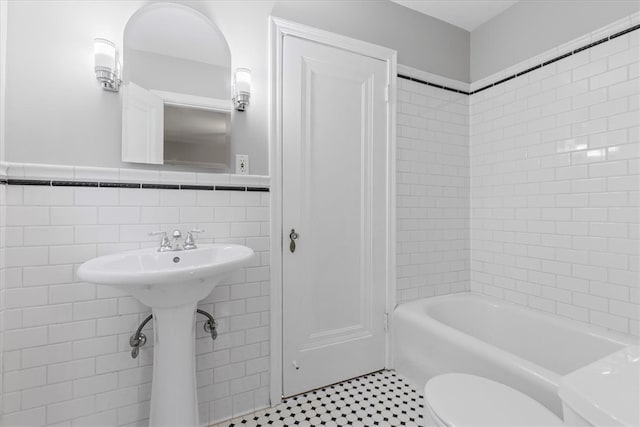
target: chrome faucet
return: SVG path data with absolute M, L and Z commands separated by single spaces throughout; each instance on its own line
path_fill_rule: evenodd
M 161 252 L 172 251 L 173 249 L 172 245 L 168 237 L 166 232 L 160 231 L 158 232 L 152 232 L 148 234 L 151 236 L 160 235 L 161 237 L 160 245 L 157 252 Z
M 197 247 L 195 240 L 193 236 L 193 233 L 201 233 L 205 231 L 201 229 L 191 229 L 187 234 L 187 236 L 184 242 L 183 247 L 184 250 L 196 249 Z
M 182 234 L 180 230 L 178 229 L 174 229 L 172 233 L 172 237 L 173 239 L 171 247 L 172 246 L 172 251 L 177 251 L 182 250 L 182 248 L 180 242 L 181 237 L 182 239 Z
M 193 229 L 188 232 L 184 242 L 181 242 L 182 234 L 178 228 L 172 231 L 172 240 L 170 240 L 166 232 L 161 231 L 149 233 L 150 236 L 161 235 L 161 240 L 158 248 L 158 252 L 176 251 L 196 249 L 197 247 L 193 233 L 201 233 L 205 230 L 197 229 Z

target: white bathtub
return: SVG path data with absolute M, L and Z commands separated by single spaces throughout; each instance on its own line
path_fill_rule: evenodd
M 519 390 L 533 397 L 558 415 L 562 417 L 562 406 L 557 393 L 559 378 L 575 370 L 636 342 L 630 337 L 611 333 L 576 322 L 566 320 L 495 299 L 475 294 L 464 293 L 424 299 L 402 304 L 395 309 L 392 321 L 393 351 L 394 365 L 397 372 L 407 377 L 420 391 L 428 379 L 441 373 L 454 372 L 472 373 L 496 380 Z

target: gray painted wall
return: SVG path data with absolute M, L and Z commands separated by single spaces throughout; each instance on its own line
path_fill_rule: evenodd
M 294 1 L 246 0 L 187 1 L 218 25 L 230 45 L 233 67 L 249 67 L 253 75 L 251 104 L 246 113 L 233 115 L 232 154 L 249 154 L 251 174 L 268 174 L 268 16 L 273 15 L 395 49 L 402 64 L 465 82 L 477 80 L 632 13 L 640 8 L 638 0 L 582 1 L 522 1 L 471 33 L 385 0 L 363 1 L 300 0 Z M 92 43 L 93 37 L 108 37 L 121 47 L 124 27 L 130 16 L 148 1 L 52 1 L 8 2 L 8 23 L 7 46 L 1 53 L 7 55 L 6 86 L 5 148 L 7 161 L 111 167 L 130 167 L 120 161 L 121 103 L 119 95 L 102 91 L 94 77 Z
M 273 15 L 347 36 L 398 50 L 398 63 L 436 74 L 469 83 L 469 32 L 437 19 L 414 11 L 410 9 L 388 1 L 355 0 L 345 1 L 311 1 L 282 1 L 277 3 L 273 9 Z
M 123 30 L 129 17 L 139 8 L 149 2 L 142 0 L 118 1 L 52 1 L 11 1 L 8 5 L 6 142 L 6 160 L 13 162 L 41 163 L 109 167 L 129 167 L 133 165 L 121 162 L 121 95 L 101 91 L 93 71 L 93 37 L 105 37 L 111 39 L 122 49 Z M 396 49 L 401 63 L 452 78 L 468 81 L 469 35 L 466 31 L 387 1 L 275 1 L 219 0 L 184 2 L 207 15 L 220 28 L 230 47 L 233 68 L 246 67 L 252 69 L 252 91 L 251 104 L 245 113 L 234 113 L 232 117 L 232 165 L 235 153 L 250 155 L 250 174 L 268 174 L 268 32 L 269 14 Z M 185 169 L 176 167 L 162 166 L 167 169 Z
M 5 88 L 6 84 L 6 58 L 3 52 L 6 52 L 8 7 L 8 3 L 2 0 L 0 3 L 0 162 L 5 161 L 5 98 L 6 92 Z
M 538 1 L 522 0 L 521 1 L 471 32 L 471 43 L 470 78 L 473 82 L 588 33 L 640 10 L 640 1 L 636 0 L 566 0 L 556 1 L 542 0 Z

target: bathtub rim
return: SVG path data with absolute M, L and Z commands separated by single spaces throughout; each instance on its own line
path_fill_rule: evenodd
M 427 308 L 441 301 L 464 299 L 479 301 L 497 308 L 503 308 L 509 311 L 521 311 L 531 317 L 540 318 L 557 322 L 564 324 L 568 329 L 584 333 L 588 335 L 616 342 L 624 346 L 640 345 L 640 338 L 630 334 L 626 334 L 597 325 L 558 315 L 558 314 L 536 309 L 492 296 L 471 291 L 466 291 L 457 293 L 421 298 L 416 300 L 404 302 L 399 304 L 394 308 L 394 312 L 404 307 L 408 308 L 422 306 Z M 466 335 L 471 336 L 434 318 L 426 313 L 434 321 L 456 331 L 458 331 Z
M 394 308 L 391 326 L 391 332 L 395 329 L 397 313 L 414 319 L 435 333 L 448 337 L 458 344 L 466 346 L 484 356 L 490 357 L 519 371 L 523 371 L 556 388 L 561 377 L 571 372 L 561 374 L 526 359 L 511 352 L 477 338 L 443 322 L 430 315 L 428 308 L 442 301 L 457 300 L 470 300 L 490 305 L 494 308 L 520 312 L 527 316 L 561 324 L 568 329 L 594 337 L 617 343 L 622 347 L 637 345 L 639 341 L 634 336 L 622 334 L 599 326 L 581 322 L 552 313 L 545 312 L 487 295 L 473 292 L 462 292 L 458 293 L 424 298 L 399 304 Z M 395 369 L 395 351 L 393 353 L 392 365 Z

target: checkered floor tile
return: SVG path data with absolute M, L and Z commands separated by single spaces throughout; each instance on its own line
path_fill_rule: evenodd
M 404 379 L 391 371 L 381 371 L 290 398 L 277 406 L 220 424 L 221 427 L 296 426 L 423 426 L 423 397 Z

